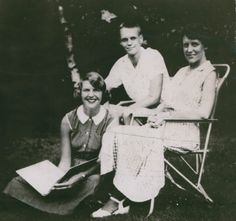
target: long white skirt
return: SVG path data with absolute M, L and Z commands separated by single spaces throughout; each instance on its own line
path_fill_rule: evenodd
M 145 129 L 145 133 L 143 132 L 143 128 L 139 127 L 120 126 L 115 128 L 111 131 L 104 134 L 102 148 L 100 153 L 101 167 L 101 174 L 106 174 L 114 169 L 116 170 L 114 180 L 113 182 L 116 188 L 128 198 L 135 202 L 141 202 L 152 199 L 158 195 L 159 191 L 164 185 L 165 180 L 164 177 L 164 161 L 162 140 L 157 137 L 156 132 L 152 129 Z M 132 131 L 135 133 L 130 133 Z
M 128 198 L 135 202 L 141 202 L 155 198 L 165 183 L 164 164 L 164 148 L 170 148 L 177 149 L 180 151 L 193 150 L 199 148 L 199 129 L 197 125 L 190 123 L 185 124 L 179 123 L 169 123 L 156 129 L 137 126 L 118 126 L 109 131 L 104 134 L 102 146 L 100 154 L 101 166 L 101 173 L 102 175 L 115 170 L 115 176 L 113 182 L 116 188 Z

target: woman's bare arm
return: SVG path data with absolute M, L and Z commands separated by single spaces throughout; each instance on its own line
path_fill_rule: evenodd
M 69 169 L 71 165 L 71 152 L 70 135 L 70 128 L 68 123 L 67 116 L 64 116 L 64 117 L 61 122 L 61 159 L 59 164 L 59 168 L 60 168 L 65 171 Z
M 145 98 L 144 99 L 133 104 L 128 107 L 132 108 L 145 107 L 149 107 L 156 104 L 160 101 L 162 88 L 163 80 L 163 75 L 161 74 L 159 74 L 151 81 L 149 89 L 149 95 Z

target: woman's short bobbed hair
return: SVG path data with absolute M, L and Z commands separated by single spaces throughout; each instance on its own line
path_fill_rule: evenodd
M 94 71 L 93 71 L 86 73 L 82 78 L 80 84 L 80 93 L 81 93 L 83 81 L 89 81 L 90 84 L 96 89 L 101 91 L 102 93 L 102 100 L 101 102 L 102 104 L 110 100 L 110 94 L 107 89 L 106 86 L 105 82 L 102 76 L 98 73 Z
M 196 39 L 200 41 L 205 47 L 208 47 L 209 45 L 210 36 L 209 35 L 209 30 L 202 24 L 197 23 L 193 23 L 185 26 L 182 32 L 182 39 L 185 36 L 192 40 Z

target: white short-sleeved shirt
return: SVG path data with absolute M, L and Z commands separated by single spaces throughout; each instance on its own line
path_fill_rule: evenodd
M 124 87 L 127 93 L 130 98 L 137 102 L 145 98 L 149 95 L 150 85 L 153 79 L 159 74 L 163 74 L 164 81 L 169 77 L 167 69 L 163 58 L 158 51 L 151 48 L 146 48 L 148 49 L 141 48 L 141 53 L 140 58 L 136 67 L 134 67 L 132 63 L 128 57 L 128 55 L 121 57 L 113 66 L 108 76 L 105 80 L 106 84 L 107 84 L 108 88 L 116 88 L 123 84 Z

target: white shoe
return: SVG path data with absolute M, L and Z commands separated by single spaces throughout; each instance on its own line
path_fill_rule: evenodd
M 110 199 L 118 203 L 118 209 L 113 212 L 114 215 L 125 214 L 127 214 L 129 212 L 130 206 L 126 206 L 126 207 L 123 206 L 123 202 L 126 200 L 124 199 L 121 201 L 120 201 L 115 198 L 111 196 Z
M 109 212 L 101 208 L 91 214 L 91 217 L 94 218 L 101 218 L 114 215 L 127 214 L 129 212 L 130 206 L 128 206 L 124 207 L 123 204 L 124 200 L 120 201 L 113 197 L 110 197 L 111 200 L 117 202 L 118 204 L 118 209 L 112 212 Z
M 101 218 L 113 215 L 113 214 L 107 211 L 102 209 L 101 207 L 100 209 L 99 209 L 91 214 L 91 217 L 94 218 Z

